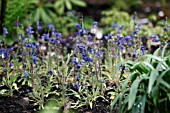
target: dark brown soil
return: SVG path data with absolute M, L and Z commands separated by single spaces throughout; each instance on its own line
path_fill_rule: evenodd
M 0 99 L 0 113 L 34 113 L 30 110 L 32 109 L 27 98 L 12 97 L 6 96 L 8 97 L 1 96 Z

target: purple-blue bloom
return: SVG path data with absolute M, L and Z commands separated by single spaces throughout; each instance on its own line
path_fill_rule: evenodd
M 10 63 L 10 66 L 11 68 L 15 66 L 14 65 L 13 63 Z
M 81 25 L 80 24 L 76 24 L 74 27 L 77 29 L 81 29 Z
M 145 54 L 146 46 L 141 46 L 140 51 L 141 49 L 141 54 L 144 55 Z
M 163 28 L 164 33 L 165 32 L 169 32 L 170 31 L 166 28 Z
M 136 52 L 134 52 L 132 56 L 132 60 L 133 62 L 136 58 Z
M 24 77 L 27 78 L 28 76 L 28 74 L 25 70 L 24 72 Z
M 32 27 L 31 26 L 27 28 L 26 31 L 28 35 L 32 35 L 34 32 Z
M 119 50 L 123 51 L 125 48 L 121 43 L 118 47 Z
M 170 46 L 170 40 L 167 44 Z
M 18 21 L 19 20 L 15 21 L 14 25 L 16 26 L 20 26 L 20 22 Z
M 99 23 L 95 21 L 93 24 L 95 26 L 99 25 L 97 24 Z
M 87 51 L 90 53 L 92 53 L 92 49 L 89 45 L 87 48 Z
M 122 30 L 124 27 L 124 25 L 122 25 L 118 27 L 118 30 Z
M 79 81 L 80 79 L 79 75 L 76 79 L 76 81 Z
M 128 41 L 128 46 L 132 46 L 132 42 L 130 41 Z
M 25 44 L 28 40 L 28 38 L 24 38 L 23 43 Z
M 162 22 L 162 25 L 165 25 L 166 23 L 166 21 L 164 19 Z
M 159 36 L 156 34 L 152 34 L 151 37 L 153 38 L 153 42 L 159 42 L 160 40 Z
M 76 83 L 73 87 L 74 89 L 79 90 L 80 86 L 77 84 Z
M 49 75 L 53 75 L 53 73 L 51 70 L 49 71 L 48 72 Z
M 78 65 L 83 66 L 87 63 L 85 62 L 79 62 L 81 63 Z
M 114 35 L 112 34 L 108 34 L 108 36 L 104 36 L 104 37 L 107 41 L 109 39 Z
M 118 28 L 118 24 L 114 23 L 112 23 L 112 27 L 114 30 L 117 26 Z
M 7 27 L 6 29 L 4 26 L 3 31 L 3 35 L 7 35 L 8 33 Z
M 36 56 L 33 56 L 33 62 L 36 66 L 37 60 Z
M 50 24 L 48 25 L 49 29 L 54 29 L 54 25 L 52 24 Z
M 72 62 L 74 65 L 78 65 L 78 61 L 77 58 L 72 58 Z
M 129 35 L 125 37 L 126 41 L 127 39 L 128 41 L 133 39 L 132 36 Z
M 70 40 L 73 40 L 73 37 L 71 36 L 67 38 Z
M 38 21 L 36 22 L 37 28 L 38 31 L 42 29 L 42 26 L 40 26 L 40 21 Z

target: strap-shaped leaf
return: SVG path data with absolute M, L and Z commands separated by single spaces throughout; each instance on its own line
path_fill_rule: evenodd
M 132 107 L 135 101 L 137 92 L 138 92 L 138 87 L 141 81 L 145 79 L 146 78 L 142 78 L 140 79 L 136 79 L 133 83 L 130 89 L 130 93 L 128 97 L 128 109 L 129 111 Z
M 71 0 L 72 3 L 78 6 L 85 7 L 86 5 L 86 3 L 84 1 L 80 0 Z
M 155 69 L 151 71 L 149 79 L 148 91 L 149 95 L 152 89 L 152 87 L 155 82 L 158 75 L 158 72 L 162 64 L 161 61 L 156 68 L 157 69 Z
M 159 57 L 149 54 L 144 56 L 149 57 L 156 60 L 161 61 L 163 60 Z
M 131 67 L 131 70 L 134 71 L 136 70 L 143 74 L 143 73 L 147 74 L 149 72 L 149 68 L 148 70 L 147 67 L 140 63 L 136 63 L 135 65 Z

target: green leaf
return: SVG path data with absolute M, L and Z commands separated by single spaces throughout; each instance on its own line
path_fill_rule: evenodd
M 138 92 L 138 87 L 140 83 L 144 78 L 140 78 L 142 79 L 136 79 L 133 83 L 130 89 L 130 93 L 128 97 L 128 109 L 129 111 L 132 107 L 135 101 L 137 92 Z
M 63 5 L 57 9 L 56 10 L 59 14 L 63 14 L 64 12 L 64 5 Z
M 33 20 L 36 21 L 40 20 L 40 10 L 42 9 L 38 8 L 37 7 L 37 11 L 36 9 L 34 16 L 33 14 Z
M 135 65 L 131 67 L 132 72 L 133 71 L 136 70 L 140 72 L 141 73 L 146 73 L 147 74 L 149 70 L 150 69 L 146 69 L 148 68 L 143 65 L 144 64 L 139 63 L 135 63 L 137 64 L 133 64 Z
M 160 82 L 160 83 L 169 89 L 170 89 L 170 84 L 165 81 L 162 79 Z
M 132 109 L 132 113 L 144 113 L 146 100 L 146 94 L 143 95 L 139 96 L 141 97 L 138 97 L 137 103 L 136 101 L 135 104 Z
M 10 76 L 10 80 L 13 84 L 15 82 L 18 77 L 18 75 L 14 75 L 16 76 L 12 75 Z
M 154 70 L 154 68 L 151 64 L 147 62 L 142 62 L 152 70 Z
M 153 54 L 154 56 L 158 56 L 160 49 L 159 47 L 157 50 L 156 48 L 156 50 Z
M 158 71 L 160 68 L 162 63 L 160 62 L 156 68 L 157 69 L 155 69 L 151 71 L 149 79 L 148 91 L 149 95 L 152 89 L 152 87 L 154 84 L 158 75 Z
M 57 0 L 54 5 L 55 8 L 57 9 L 62 6 L 64 5 L 64 1 L 62 0 Z
M 137 77 L 138 76 L 140 76 L 140 73 L 138 72 L 136 72 L 132 74 L 131 79 L 132 84 L 133 82 Z
M 85 7 L 86 7 L 86 3 L 84 1 L 80 0 L 71 0 L 72 3 L 78 6 Z
M 41 8 L 40 12 L 41 10 L 42 21 L 45 23 L 51 23 L 52 20 L 51 19 L 47 13 L 46 13 L 45 9 Z
M 70 10 L 72 9 L 72 5 L 71 5 L 70 1 L 66 0 L 65 3 L 67 9 Z
M 157 104 L 158 97 L 159 89 L 158 87 L 153 87 L 152 90 L 152 96 L 155 107 Z
M 166 63 L 170 68 L 170 56 L 168 59 L 167 57 Z
M 111 103 L 110 107 L 111 105 L 110 109 L 110 113 L 112 113 L 113 108 L 114 106 L 117 102 L 120 97 L 120 95 L 118 95 L 113 101 L 112 103 L 111 101 Z
M 161 61 L 162 61 L 162 59 L 156 56 L 148 54 L 149 55 L 145 55 L 145 57 L 149 57 L 156 60 Z
M 162 57 L 164 57 L 165 51 L 168 45 L 165 45 L 163 48 L 162 53 Z
M 93 105 L 91 101 L 89 103 L 91 110 L 93 106 L 91 105 Z

